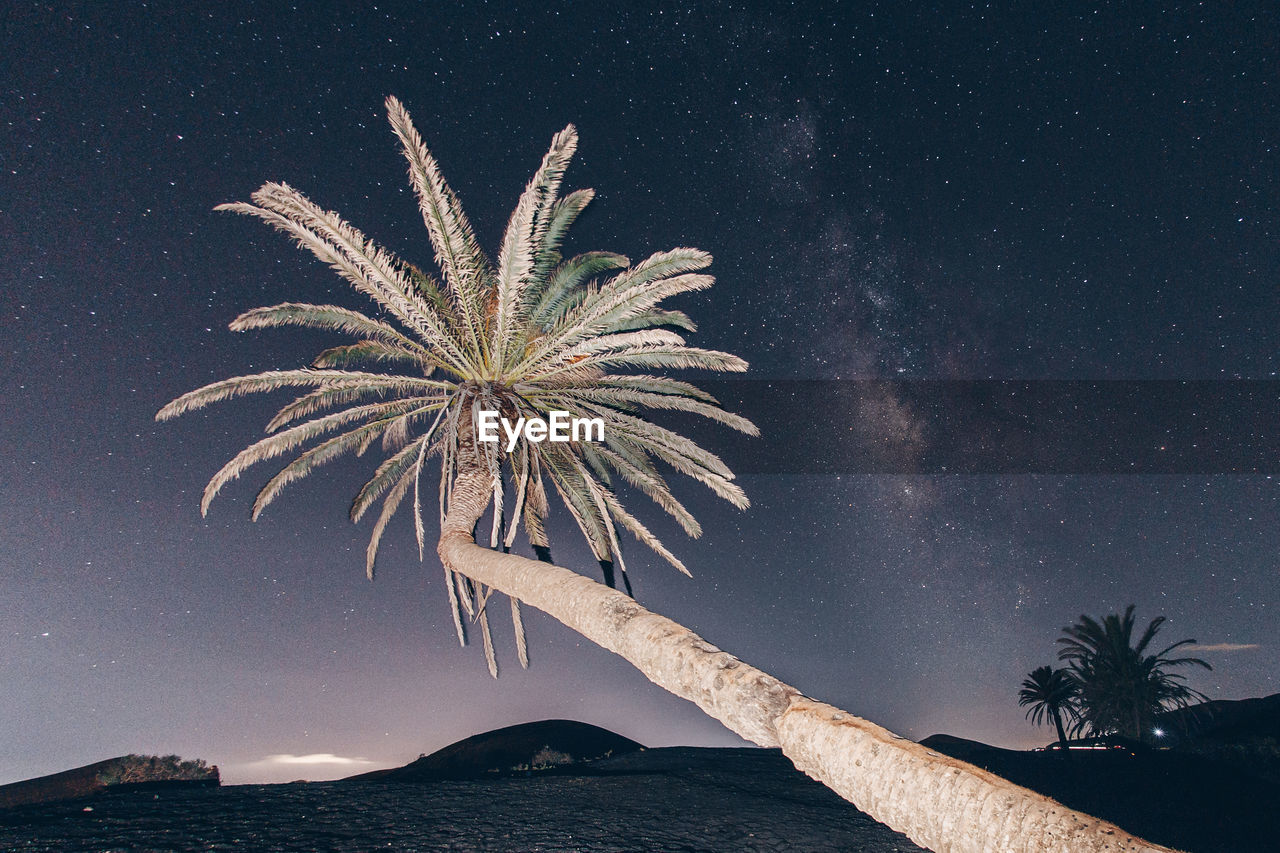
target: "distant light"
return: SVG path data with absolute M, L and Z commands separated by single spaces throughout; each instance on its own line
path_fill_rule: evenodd
M 345 757 L 326 753 L 299 755 L 285 754 L 272 754 L 256 764 L 260 765 L 275 764 L 300 765 L 335 764 L 340 765 L 355 765 L 373 763 L 365 759 Z
M 1154 736 L 1158 738 L 1165 736 L 1165 732 L 1162 728 L 1157 727 L 1153 731 Z

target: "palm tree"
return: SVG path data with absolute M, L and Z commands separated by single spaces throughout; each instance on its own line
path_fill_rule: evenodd
M 1073 701 L 1077 692 L 1077 684 L 1068 669 L 1055 669 L 1047 664 L 1033 670 L 1023 682 L 1019 694 L 1019 707 L 1030 706 L 1025 716 L 1038 726 L 1050 720 L 1055 726 L 1061 748 L 1066 749 L 1067 737 L 1062 720 L 1063 713 L 1072 716 L 1075 712 Z
M 741 372 L 747 365 L 733 355 L 690 347 L 678 332 L 694 329 L 686 315 L 658 307 L 668 296 L 709 287 L 708 254 L 689 248 L 660 252 L 635 265 L 612 253 L 589 253 L 564 259 L 559 251 L 566 230 L 593 196 L 588 189 L 559 196 L 559 184 L 578 140 L 572 125 L 559 133 L 516 205 L 494 264 L 484 255 L 458 201 L 398 100 L 387 101 L 390 122 L 402 144 L 442 281 L 393 255 L 285 184 L 266 184 L 246 203 L 221 206 L 264 219 L 323 260 L 387 314 L 385 321 L 338 306 L 285 303 L 248 312 L 231 323 L 234 330 L 295 325 L 353 333 L 358 341 L 324 351 L 309 367 L 231 378 L 188 393 L 159 410 L 161 420 L 231 397 L 284 388 L 306 389 L 267 424 L 269 435 L 232 459 L 205 488 L 202 511 L 221 487 L 252 465 L 310 446 L 266 483 L 253 505 L 254 518 L 289 484 L 344 453 L 360 453 L 380 440 L 387 455 L 352 503 L 356 520 L 381 499 L 365 565 L 371 576 L 378 544 L 389 519 L 411 492 L 419 548 L 424 550 L 421 475 L 428 461 L 439 459 L 440 538 L 437 546 L 460 640 L 464 638 L 461 610 L 479 626 L 492 673 L 497 669 L 485 615 L 492 591 L 508 595 L 518 637 L 522 635 L 518 602 L 533 606 L 631 662 L 655 683 L 696 704 L 745 739 L 782 750 L 801 769 L 824 782 L 866 812 L 934 850 L 1080 849 L 1159 850 L 1117 829 L 818 701 L 723 652 L 687 629 L 640 606 L 632 597 L 551 563 L 545 521 L 554 490 L 600 560 L 623 568 L 620 527 L 683 571 L 682 563 L 622 504 L 611 484 L 614 474 L 655 501 L 693 536 L 701 531 L 690 513 L 674 498 L 654 461 L 699 481 L 738 507 L 748 503 L 724 462 L 686 438 L 640 417 L 639 409 L 690 411 L 749 433 L 755 428 L 691 384 L 659 375 L 621 371 L 697 368 Z M 605 441 L 537 444 L 524 440 L 511 449 L 477 440 L 480 411 L 495 411 L 507 418 L 541 416 L 555 409 L 603 419 Z M 508 554 L 520 524 L 539 561 Z M 492 507 L 487 549 L 475 543 L 475 529 Z
M 1155 716 L 1163 711 L 1185 706 L 1208 698 L 1185 684 L 1185 675 L 1170 670 L 1177 667 L 1194 666 L 1212 669 L 1204 660 L 1192 657 L 1171 657 L 1170 653 L 1183 646 L 1195 643 L 1195 639 L 1184 639 L 1150 655 L 1148 650 L 1165 620 L 1164 615 L 1153 619 L 1135 644 L 1133 638 L 1135 624 L 1134 605 L 1129 605 L 1123 614 L 1109 614 L 1100 622 L 1082 614 L 1074 625 L 1063 629 L 1059 659 L 1068 662 L 1079 689 L 1080 726 L 1097 735 L 1114 734 L 1145 742 L 1153 740 Z

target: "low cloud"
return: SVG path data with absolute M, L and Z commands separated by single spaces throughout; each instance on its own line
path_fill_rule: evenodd
M 1231 652 L 1256 649 L 1261 647 L 1259 644 L 1248 644 L 1219 643 L 1215 644 L 1195 644 L 1182 647 L 1182 650 L 1193 652 Z
M 256 767 L 263 767 L 287 765 L 365 765 L 374 763 L 369 760 L 339 756 L 327 753 L 319 753 L 303 755 L 281 754 L 274 754 L 250 765 Z

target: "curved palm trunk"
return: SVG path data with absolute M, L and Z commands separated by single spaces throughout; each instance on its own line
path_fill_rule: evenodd
M 463 468 L 455 482 L 437 550 L 445 566 L 541 610 L 606 649 L 624 657 L 654 683 L 693 703 L 743 737 L 764 747 L 778 747 L 802 771 L 827 785 L 867 814 L 935 851 L 1126 851 L 1165 851 L 1108 823 L 1070 809 L 973 766 L 933 752 L 872 723 L 802 695 L 798 690 L 744 663 L 671 620 L 648 611 L 626 595 L 564 568 L 476 546 L 472 532 L 491 501 L 491 487 L 483 470 Z
M 1057 707 L 1051 707 L 1050 710 L 1056 729 L 1059 738 L 1059 742 L 1064 752 L 1067 750 L 1067 739 L 1061 717 L 1061 713 Z

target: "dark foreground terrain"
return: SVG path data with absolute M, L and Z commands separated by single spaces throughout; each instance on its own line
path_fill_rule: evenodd
M 1108 820 L 1145 839 L 1188 853 L 1242 853 L 1246 851 L 1280 851 L 1280 783 L 1254 772 L 1250 765 L 1178 750 L 1154 750 L 1133 743 L 1129 748 L 1071 751 L 1013 751 L 943 735 L 924 739 L 923 745 L 989 770 L 1015 783 L 1038 791 L 1069 807 Z
M 587 764 L 480 780 L 445 780 L 411 784 L 371 781 L 113 791 L 66 802 L 22 806 L 0 812 L 0 850 L 43 851 L 367 851 L 671 851 L 919 851 L 904 837 L 873 821 L 821 785 L 798 773 L 776 750 L 669 748 L 647 750 Z
M 521 724 L 467 738 L 404 766 L 329 783 L 217 787 L 217 771 L 198 762 L 127 756 L 0 788 L 0 827 L 0 851 L 362 851 L 380 849 L 400 851 L 867 851 L 871 853 L 917 850 L 908 840 L 866 817 L 832 792 L 794 770 L 777 750 L 677 748 L 650 749 L 598 727 L 574 721 L 550 720 Z M 962 759 L 1159 843 L 1192 853 L 1280 850 L 1280 695 L 1257 700 L 1209 703 L 1167 723 L 1179 732 L 1176 749 L 1159 751 L 1136 743 L 1092 750 L 1021 752 L 943 735 L 922 741 L 932 749 Z M 193 781 L 173 768 L 201 770 Z

